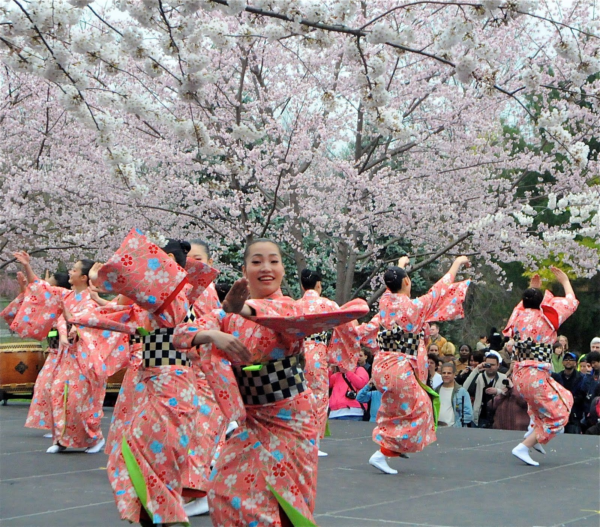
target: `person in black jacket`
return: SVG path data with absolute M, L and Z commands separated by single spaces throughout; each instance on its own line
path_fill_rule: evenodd
M 565 352 L 563 359 L 563 364 L 564 370 L 559 373 L 552 373 L 552 378 L 572 393 L 574 398 L 574 403 L 570 413 L 568 424 L 565 427 L 565 433 L 572 434 L 582 434 L 580 422 L 583 416 L 583 406 L 585 398 L 584 394 L 578 389 L 583 377 L 581 373 L 576 369 L 577 363 L 577 355 L 572 352 Z
M 587 360 L 592 367 L 591 373 L 584 375 L 577 389 L 578 395 L 584 396 L 583 409 L 584 414 L 582 424 L 583 432 L 589 425 L 585 421 L 586 416 L 590 413 L 592 400 L 596 389 L 600 384 L 600 352 L 594 351 L 587 354 Z

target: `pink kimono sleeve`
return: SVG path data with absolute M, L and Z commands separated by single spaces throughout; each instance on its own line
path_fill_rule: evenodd
M 356 367 L 361 348 L 361 337 L 359 334 L 360 327 L 356 321 L 353 321 L 334 328 L 333 333 L 327 351 L 328 363 L 336 365 L 352 372 Z
M 62 301 L 63 297 L 70 292 L 65 289 L 50 286 L 46 281 L 38 280 L 29 284 L 24 294 L 23 302 L 20 308 L 17 312 L 10 326 L 11 331 L 15 332 L 23 338 L 31 338 L 37 340 L 43 340 L 56 323 L 56 319 L 63 312 Z
M 381 323 L 381 317 L 379 312 L 369 322 L 357 326 L 356 330 L 357 336 L 360 340 L 360 344 L 374 352 L 380 351 L 377 342 L 377 335 L 379 331 Z
M 200 366 L 210 387 L 213 391 L 216 400 L 227 421 L 237 420 L 240 424 L 246 420 L 246 412 L 230 362 L 222 351 L 213 346 L 201 346 L 196 349 L 200 357 Z M 174 346 L 178 349 L 187 351 L 193 348 L 193 338 L 199 331 L 212 330 L 223 331 L 226 318 L 226 314 L 221 310 L 216 310 L 198 318 L 195 321 L 178 325 L 175 330 L 174 337 Z
M 514 337 L 514 326 L 517 319 L 519 315 L 524 309 L 522 300 L 513 310 L 504 330 L 503 331 L 503 335 L 507 337 Z
M 138 327 L 142 327 L 146 329 L 147 324 L 141 321 L 135 305 L 119 305 L 115 303 L 110 303 L 105 306 L 98 306 L 94 309 L 78 313 L 74 313 L 68 321 L 73 324 L 80 325 L 87 327 L 123 333 L 130 335 L 135 335 Z
M 0 312 L 0 316 L 4 319 L 9 326 L 11 325 L 18 311 L 23 303 L 24 297 L 24 293 L 20 293 L 14 300 L 9 303 L 5 309 Z
M 447 273 L 444 277 L 434 284 L 427 294 L 418 298 L 418 302 L 422 304 L 423 316 L 423 320 L 427 322 L 452 320 L 464 317 L 464 312 L 463 305 L 470 282 L 469 280 L 458 282 L 454 282 L 451 274 Z
M 542 306 L 548 306 L 554 309 L 558 315 L 558 326 L 562 325 L 577 309 L 579 302 L 573 294 L 568 294 L 564 297 L 555 297 L 550 291 L 546 290 L 544 298 L 542 302 Z

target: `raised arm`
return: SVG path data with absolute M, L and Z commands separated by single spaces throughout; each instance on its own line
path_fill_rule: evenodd
M 28 253 L 24 251 L 18 251 L 12 254 L 18 262 L 22 265 L 28 283 L 32 283 L 39 279 L 33 270 L 30 264 L 30 257 Z
M 562 270 L 553 266 L 550 268 L 557 280 L 563 287 L 565 295 L 571 295 L 575 296 L 572 286 L 568 277 Z
M 452 275 L 452 279 L 454 280 L 460 269 L 463 265 L 467 266 L 468 268 L 469 264 L 470 266 L 468 257 L 463 255 L 456 258 L 449 270 L 448 273 Z

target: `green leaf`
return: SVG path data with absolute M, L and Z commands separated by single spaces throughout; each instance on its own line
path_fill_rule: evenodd
M 434 422 L 436 431 L 437 430 L 439 414 L 440 410 L 440 397 L 438 393 L 430 387 L 422 382 L 415 376 L 419 384 L 428 394 L 432 402 L 434 417 Z
M 122 441 L 122 455 L 129 474 L 129 476 L 135 491 L 142 505 L 147 512 L 151 519 L 154 516 L 152 512 L 147 509 L 147 489 L 143 475 L 138 463 L 126 440 L 126 436 L 124 434 Z
M 331 433 L 329 425 L 329 420 L 326 421 L 326 426 L 324 436 L 327 437 L 331 437 L 332 434 Z
M 267 483 L 268 488 L 276 498 L 279 504 L 291 522 L 294 527 L 318 527 L 315 523 L 308 519 L 279 494 L 271 485 Z

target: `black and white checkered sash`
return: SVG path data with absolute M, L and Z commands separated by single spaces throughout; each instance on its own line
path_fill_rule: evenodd
M 313 334 L 305 338 L 306 341 L 312 341 L 323 344 L 328 345 L 329 340 L 331 336 L 331 332 L 329 331 L 324 331 L 322 332 Z
M 190 365 L 187 354 L 175 349 L 173 345 L 173 337 L 175 328 L 161 328 L 145 336 L 137 336 L 136 341 L 142 343 L 142 358 L 144 367 L 179 366 L 185 367 Z M 193 322 L 196 318 L 193 308 L 190 308 L 183 322 Z
M 523 340 L 516 338 L 515 341 L 515 351 L 513 355 L 516 359 L 518 361 L 534 360 L 539 362 L 550 363 L 552 355 L 552 345 L 548 343 L 536 343 L 530 338 Z
M 298 395 L 308 389 L 298 354 L 283 359 L 263 363 L 261 369 L 257 371 L 249 371 L 243 370 L 243 365 L 231 367 L 236 378 L 241 396 L 246 405 L 262 405 L 279 401 Z
M 423 332 L 417 333 L 413 333 L 402 330 L 399 326 L 395 325 L 392 329 L 387 329 L 381 326 L 377 336 L 377 340 L 379 347 L 382 351 L 390 351 L 402 353 L 413 356 L 417 355 L 419 344 L 424 335 Z

